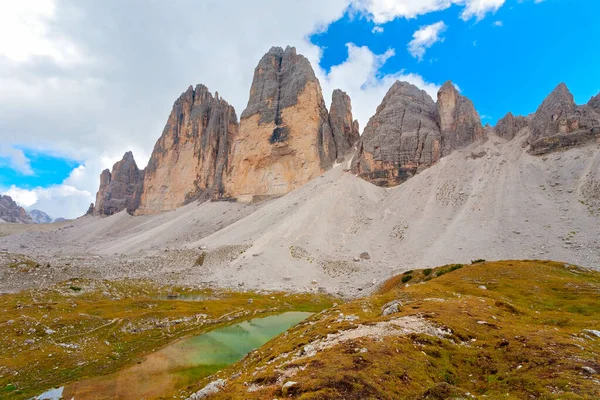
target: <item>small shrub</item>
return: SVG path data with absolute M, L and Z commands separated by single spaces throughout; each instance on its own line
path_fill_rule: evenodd
M 405 275 L 409 275 L 413 273 L 413 270 L 409 270 L 407 271 L 406 271 L 402 274 Z
M 465 266 L 462 264 L 455 264 L 450 267 L 449 272 L 451 272 L 462 268 Z
M 402 283 L 405 283 L 409 281 L 413 278 L 412 275 L 404 275 L 402 278 Z
M 433 270 L 430 268 L 426 268 L 428 269 L 424 269 L 423 272 L 424 276 L 426 276 L 426 277 L 430 275 L 431 274 Z
M 475 259 L 477 260 L 472 260 L 471 263 L 474 264 L 482 263 L 486 261 L 485 259 Z
M 81 291 L 82 289 L 83 288 L 76 286 L 72 285 L 68 288 L 70 288 L 70 290 L 77 292 Z
M 437 270 L 436 277 L 439 277 L 448 273 L 449 271 L 450 270 L 443 269 L 438 271 Z
M 206 255 L 206 252 L 202 252 L 198 258 L 196 260 L 195 265 L 202 266 L 204 263 Z

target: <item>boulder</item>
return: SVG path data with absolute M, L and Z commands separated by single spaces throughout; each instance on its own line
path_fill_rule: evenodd
M 311 180 L 331 167 L 336 158 L 336 149 L 329 121 L 329 115 L 323 99 L 320 85 L 308 60 L 291 47 L 284 49 L 274 46 L 260 61 L 255 70 L 248 103 L 241 116 L 239 132 L 233 144 L 230 166 L 225 188 L 227 195 L 243 201 L 253 201 L 283 195 Z
M 231 144 L 235 138 L 238 130 L 237 116 L 233 107 L 219 97 L 218 92 L 213 96 L 205 85 L 197 85 L 195 89 L 190 86 L 175 103 L 162 134 L 156 143 L 146 170 L 138 214 L 148 214 L 171 210 L 197 199 L 221 198 L 224 194 L 223 179 L 229 160 Z
M 352 163 L 352 171 L 368 181 L 381 186 L 392 186 L 400 184 L 421 170 L 437 162 L 442 155 L 441 133 L 437 121 L 437 113 L 436 104 L 426 92 L 409 83 L 397 81 L 389 90 L 366 126 L 358 144 L 356 153 Z

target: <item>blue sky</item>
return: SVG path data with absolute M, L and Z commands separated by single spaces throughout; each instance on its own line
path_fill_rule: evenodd
M 402 70 L 419 73 L 427 82 L 442 83 L 450 79 L 460 87 L 463 94 L 471 98 L 484 121 L 493 124 L 508 112 L 525 115 L 535 111 L 547 94 L 559 83 L 564 81 L 573 93 L 578 103 L 586 103 L 590 97 L 600 92 L 600 38 L 597 34 L 597 23 L 600 12 L 600 0 L 547 0 L 543 2 L 509 0 L 495 13 L 486 14 L 485 19 L 464 21 L 460 18 L 462 7 L 455 5 L 443 11 L 434 12 L 411 19 L 399 18 L 381 25 L 382 33 L 371 32 L 376 25 L 366 17 L 347 12 L 342 19 L 330 25 L 327 31 L 311 36 L 310 40 L 325 50 L 320 64 L 325 70 L 344 61 L 347 56 L 346 43 L 351 42 L 359 46 L 367 46 L 375 53 L 380 54 L 391 48 L 395 50 L 395 56 L 391 57 L 380 70 L 380 74 L 393 73 Z M 427 49 L 421 61 L 409 54 L 407 47 L 416 29 L 442 21 L 448 26 L 442 36 L 444 42 L 437 42 Z
M 7 157 L 0 157 L 0 187 L 7 187 L 16 186 L 25 189 L 32 189 L 36 187 L 45 187 L 63 182 L 69 176 L 73 170 L 81 165 L 80 162 L 63 157 L 45 153 L 30 149 L 20 149 L 27 160 L 26 165 L 17 166 L 13 165 Z
M 7 193 L 24 207 L 41 209 L 52 216 L 78 217 L 84 213 L 95 199 L 100 173 L 131 150 L 140 168 L 144 168 L 161 133 L 175 99 L 191 85 L 202 83 L 233 105 L 239 117 L 246 105 L 254 68 L 271 46 L 293 46 L 309 59 L 321 84 L 325 101 L 329 103 L 333 89 L 341 88 L 351 96 L 354 115 L 362 129 L 395 79 L 406 80 L 424 89 L 435 99 L 438 87 L 451 79 L 475 105 L 485 123 L 493 124 L 510 110 L 516 114 L 531 114 L 556 85 L 564 80 L 580 105 L 600 91 L 600 42 L 597 25 L 600 8 L 600 0 L 259 0 L 180 0 L 176 1 L 118 0 L 89 1 L 71 0 L 21 0 L 0 2 L 0 193 Z

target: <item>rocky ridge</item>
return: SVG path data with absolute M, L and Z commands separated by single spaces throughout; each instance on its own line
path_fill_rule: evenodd
M 587 142 L 600 136 L 600 95 L 592 98 L 587 105 L 577 106 L 565 84 L 560 84 L 530 117 L 518 116 L 509 113 L 494 126 L 483 127 L 474 105 L 449 80 L 439 89 L 436 102 L 425 92 L 406 82 L 395 82 L 359 137 L 358 121 L 353 120 L 350 96 L 338 88 L 334 91 L 329 112 L 325 106 L 320 85 L 308 60 L 289 47 L 273 47 L 262 57 L 255 70 L 248 103 L 238 124 L 235 110 L 216 94 L 212 95 L 204 85 L 190 87 L 176 102 L 161 137 L 157 142 L 141 184 L 127 176 L 116 180 L 107 169 L 103 172 L 97 205 L 90 211 L 95 215 L 108 215 L 126 208 L 139 214 L 149 214 L 174 209 L 194 200 L 229 199 L 245 202 L 254 202 L 283 195 L 303 185 L 332 167 L 335 161 L 340 162 L 356 148 L 351 167 L 355 174 L 380 186 L 398 185 L 452 153 L 495 134 L 507 140 L 524 134 L 530 154 L 537 155 Z M 120 194 L 105 196 L 116 191 L 108 189 L 112 182 L 139 187 L 133 190 L 117 190 Z
M 4 195 L 0 195 L 0 222 L 11 223 L 17 223 L 26 224 L 35 223 L 31 217 L 24 208 L 20 207 L 10 196 Z
M 498 122 L 493 132 L 509 141 L 521 133 L 526 136 L 525 145 L 529 145 L 528 153 L 539 155 L 589 142 L 600 138 L 600 94 L 592 98 L 586 105 L 577 105 L 570 91 L 564 83 L 560 83 L 546 98 L 538 108 L 535 113 L 530 116 L 515 116 L 510 112 Z
M 106 169 L 101 173 L 100 180 L 100 186 L 96 196 L 96 201 L 95 206 L 91 206 L 87 214 L 98 215 L 112 215 L 126 209 L 131 214 L 140 206 L 140 198 L 142 194 L 145 171 L 138 168 L 133 156 L 132 152 L 126 152 L 121 160 L 113 165 L 112 172 Z

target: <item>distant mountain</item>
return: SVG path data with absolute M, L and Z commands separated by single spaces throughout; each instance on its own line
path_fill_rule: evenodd
M 58 217 L 60 218 L 56 218 L 53 222 L 63 222 L 68 220 L 62 217 Z
M 0 198 L 0 219 L 2 222 L 13 223 L 34 223 L 34 222 L 25 209 L 17 205 L 17 204 L 11 197 L 3 194 Z
M 40 210 L 35 209 L 30 211 L 29 210 L 29 215 L 33 221 L 34 223 L 41 224 L 45 224 L 53 222 L 53 220 L 49 215 L 44 212 Z

